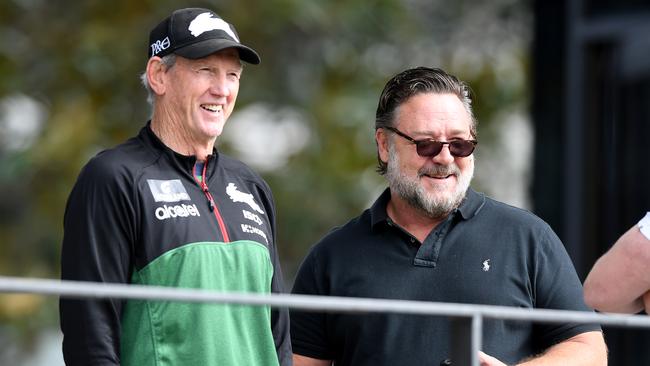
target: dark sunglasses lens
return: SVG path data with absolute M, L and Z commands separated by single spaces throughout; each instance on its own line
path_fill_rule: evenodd
M 441 142 L 436 141 L 432 141 L 421 141 L 417 142 L 416 150 L 418 155 L 425 157 L 432 157 L 438 155 L 442 149 L 443 145 Z
M 432 157 L 438 155 L 441 151 L 444 144 L 449 144 L 450 154 L 455 157 L 466 157 L 472 154 L 476 145 L 470 141 L 462 140 L 454 141 L 447 143 L 437 141 L 429 140 L 427 141 L 421 141 L 417 142 L 416 152 L 423 157 Z
M 471 141 L 460 140 L 458 141 L 453 141 L 449 143 L 450 152 L 453 156 L 460 157 L 466 157 L 470 155 L 473 151 L 475 146 Z

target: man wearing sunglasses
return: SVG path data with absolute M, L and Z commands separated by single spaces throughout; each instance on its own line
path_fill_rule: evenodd
M 583 302 L 581 285 L 563 245 L 547 224 L 529 212 L 503 204 L 469 188 L 474 170 L 474 150 L 477 145 L 476 122 L 467 85 L 442 70 L 422 67 L 401 72 L 389 81 L 382 92 L 376 114 L 375 137 L 378 149 L 379 173 L 386 176 L 389 186 L 370 208 L 343 226 L 332 231 L 314 246 L 300 267 L 293 289 L 294 293 L 303 294 L 481 304 L 533 308 L 565 309 L 590 311 Z M 364 366 L 450 365 L 449 320 L 445 318 L 394 314 L 368 314 L 364 315 L 291 311 L 291 330 L 295 366 L 349 365 Z M 482 352 L 479 357 L 483 366 L 521 363 L 527 365 L 607 365 L 606 348 L 599 326 L 564 323 L 550 324 L 489 320 L 484 323 Z

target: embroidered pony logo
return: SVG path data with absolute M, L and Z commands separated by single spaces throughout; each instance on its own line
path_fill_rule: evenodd
M 490 267 L 490 263 L 489 265 L 490 259 L 486 259 L 488 260 L 483 261 L 482 266 L 483 264 L 482 270 L 486 272 L 489 271 Z

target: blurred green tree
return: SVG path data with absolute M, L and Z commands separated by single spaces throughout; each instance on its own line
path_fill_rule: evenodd
M 382 178 L 375 173 L 374 112 L 384 82 L 404 68 L 421 65 L 442 67 L 466 80 L 474 89 L 481 147 L 489 145 L 494 133 L 489 126 L 507 111 L 525 111 L 528 97 L 527 73 L 530 12 L 528 1 L 498 0 L 487 2 L 468 0 L 451 2 L 439 0 L 227 0 L 223 1 L 194 1 L 191 6 L 208 6 L 237 26 L 240 38 L 260 52 L 263 64 L 245 67 L 237 108 L 217 147 L 244 160 L 263 173 L 273 189 L 278 208 L 279 244 L 288 286 L 306 250 L 334 226 L 342 224 L 368 206 L 385 185 Z M 145 68 L 149 28 L 173 9 L 185 5 L 173 0 L 117 1 L 82 1 L 7 0 L 0 3 L 0 150 L 0 250 L 0 275 L 58 278 L 62 219 L 67 196 L 81 167 L 91 156 L 132 136 L 145 124 L 150 112 L 138 76 Z M 0 295 L 0 319 L 16 322 L 24 339 L 30 339 L 40 328 L 57 326 L 56 299 Z M 269 148 L 251 156 L 250 141 Z M 17 328 L 0 327 L 0 340 Z M 236 129 L 238 123 L 251 128 Z

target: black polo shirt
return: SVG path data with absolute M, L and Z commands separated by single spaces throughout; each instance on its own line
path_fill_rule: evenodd
M 430 233 L 423 244 L 396 224 L 387 216 L 386 207 L 391 195 L 388 188 L 370 208 L 342 227 L 333 230 L 314 246 L 300 267 L 292 293 L 304 294 L 397 299 L 510 306 L 524 308 L 540 308 L 590 311 L 582 301 L 582 287 L 563 245 L 547 224 L 530 212 L 498 202 L 470 189 L 462 205 Z M 364 315 L 291 311 L 291 334 L 294 353 L 314 358 L 335 360 L 335 365 L 373 366 L 438 365 L 450 355 L 448 319 L 444 317 L 394 314 L 370 314 Z M 514 363 L 526 357 L 538 354 L 550 346 L 583 332 L 601 329 L 594 325 L 530 323 L 487 319 L 484 323 L 482 350 L 506 363 Z

